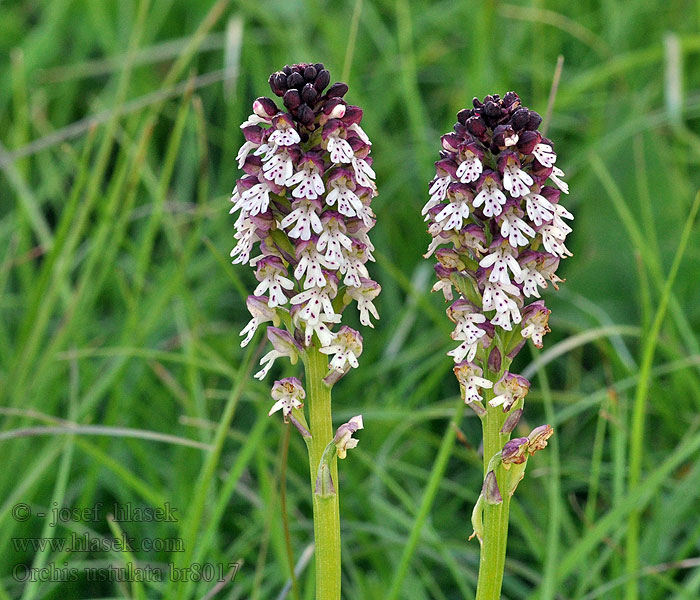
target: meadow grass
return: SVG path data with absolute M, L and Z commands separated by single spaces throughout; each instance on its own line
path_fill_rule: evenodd
M 365 332 L 361 367 L 335 387 L 337 424 L 361 412 L 365 418 L 359 446 L 343 463 L 340 478 L 344 598 L 383 600 L 393 584 L 405 600 L 471 598 L 475 591 L 479 543 L 467 541 L 471 509 L 481 487 L 480 424 L 469 410 L 454 429 L 458 387 L 451 373 L 449 326 L 441 297 L 429 294 L 433 273 L 421 256 L 429 240 L 420 216 L 441 135 L 473 97 L 512 89 L 544 115 L 558 58 L 563 55 L 563 70 L 548 129 L 572 189 L 567 205 L 576 216 L 562 289 L 545 293 L 553 316 L 543 352 L 523 351 L 511 371 L 525 371 L 533 382 L 522 431 L 546 421 L 557 430 L 547 451 L 535 456 L 513 501 L 503 597 L 514 599 L 697 599 L 700 595 L 700 303 L 700 244 L 695 220 L 700 160 L 700 76 L 695 68 L 700 50 L 700 11 L 689 1 L 476 2 L 391 0 L 219 2 L 49 0 L 0 4 L 0 238 L 0 599 L 129 598 L 280 598 L 296 563 L 298 584 L 288 598 L 313 598 L 312 530 L 305 447 L 294 431 L 287 443 L 280 420 L 267 418 L 269 386 L 249 377 L 262 350 L 258 340 L 241 350 L 238 333 L 247 320 L 244 301 L 253 276 L 228 262 L 234 234 L 228 199 L 237 175 L 238 128 L 255 97 L 269 94 L 267 75 L 288 62 L 321 61 L 350 84 L 349 100 L 365 108 L 363 125 L 371 137 L 380 194 L 375 202 L 377 262 L 370 270 L 383 287 L 376 329 Z M 196 563 L 241 563 L 233 581 L 217 590 L 215 581 L 125 583 L 24 581 L 15 566 L 122 567 L 131 561 L 183 568 Z M 185 551 L 78 553 L 17 548 L 18 538 L 63 539 L 86 532 L 99 539 L 126 533 L 136 539 L 181 539 Z M 89 508 L 104 502 L 101 519 L 50 526 L 44 518 L 19 520 L 11 509 L 24 502 L 36 513 L 60 506 Z M 106 516 L 112 504 L 177 508 L 177 522 L 115 522 Z M 283 500 L 289 515 L 291 558 L 281 517 Z M 435 502 L 423 502 L 425 487 L 437 487 Z

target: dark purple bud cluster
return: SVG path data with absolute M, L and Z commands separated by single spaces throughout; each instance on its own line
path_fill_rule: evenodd
M 330 74 L 322 63 L 301 63 L 291 66 L 287 65 L 283 69 L 272 74 L 269 79 L 270 87 L 275 95 L 282 98 L 283 104 L 296 121 L 307 128 L 313 129 L 315 118 L 321 109 L 338 105 L 348 89 L 347 84 L 339 82 L 334 84 L 324 93 L 330 82 Z
M 508 92 L 501 101 L 499 94 L 486 96 L 482 102 L 477 98 L 472 99 L 474 108 L 461 110 L 457 116 L 459 125 L 463 126 L 469 134 L 480 141 L 496 155 L 507 147 L 506 140 L 518 136 L 517 149 L 524 154 L 530 154 L 535 145 L 541 142 L 553 147 L 552 142 L 542 136 L 537 130 L 542 120 L 541 116 L 536 112 L 522 106 L 518 95 L 514 92 Z

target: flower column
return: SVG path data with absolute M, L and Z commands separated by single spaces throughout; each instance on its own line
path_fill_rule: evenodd
M 330 392 L 334 384 L 357 364 L 363 348 L 361 333 L 343 324 L 335 331 L 345 307 L 356 301 L 361 324 L 372 327 L 370 315 L 379 318 L 373 302 L 381 288 L 370 277 L 365 263 L 374 259 L 368 233 L 376 223 L 370 204 L 376 194 L 369 139 L 360 126 L 363 110 L 342 100 L 348 89 L 345 83 L 330 84 L 330 75 L 321 63 L 286 66 L 268 80 L 274 94 L 283 99 L 284 111 L 271 98 L 261 97 L 253 103 L 253 114 L 241 126 L 246 140 L 236 159 L 246 175 L 238 180 L 232 196 L 233 212 L 239 212 L 235 225 L 237 243 L 231 254 L 234 263 L 249 263 L 259 283 L 246 303 L 253 318 L 241 333 L 244 347 L 262 323 L 271 323 L 266 332 L 274 348 L 260 360 L 263 367 L 256 377 L 262 379 L 278 357 L 287 356 L 294 365 L 300 357 L 306 376 L 306 390 L 298 378 L 293 377 L 274 382 L 272 393 L 275 402 L 269 414 L 281 410 L 284 421 L 294 424 L 304 438 L 309 455 L 314 518 L 317 600 L 340 600 L 340 541 L 337 460 L 358 443 L 351 435 L 363 427 L 361 414 L 342 425 L 333 435 Z M 251 259 L 254 248 L 260 253 Z
M 560 179 L 564 174 L 557 166 L 553 143 L 538 132 L 541 116 L 523 106 L 514 91 L 501 98 L 497 95 L 474 100 L 472 109 L 461 110 L 453 131 L 442 136 L 442 152 L 423 212 L 433 238 L 425 258 L 435 254 L 438 281 L 432 289 L 441 292 L 450 304 L 446 312 L 455 325 L 452 337 L 459 345 L 451 351 L 463 399 L 481 418 L 484 441 L 484 484 L 472 518 L 474 533 L 481 543 L 481 551 L 477 600 L 499 600 L 505 559 L 510 498 L 523 476 L 527 458 L 545 445 L 553 430 L 548 426 L 535 429 L 528 438 L 508 441 L 520 418 L 530 383 L 524 378 L 507 370 L 528 337 L 539 348 L 548 329 L 549 311 L 540 297 L 539 289 L 562 281 L 554 274 L 561 259 L 571 255 L 564 242 L 571 229 L 564 219 L 574 218 L 559 202 L 561 192 L 568 193 L 568 186 Z

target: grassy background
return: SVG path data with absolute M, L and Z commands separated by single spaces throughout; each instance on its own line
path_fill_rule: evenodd
M 0 3 L 0 455 L 0 598 L 202 598 L 216 582 L 171 583 L 25 582 L 14 566 L 72 568 L 123 566 L 131 557 L 121 552 L 73 553 L 20 550 L 15 541 L 31 536 L 59 539 L 87 531 L 95 537 L 119 534 L 106 518 L 112 504 L 177 507 L 177 523 L 120 523 L 136 539 L 181 539 L 184 552 L 138 551 L 133 558 L 159 565 L 243 561 L 235 579 L 216 598 L 276 599 L 289 574 L 278 494 L 285 434 L 279 419 L 267 419 L 269 381 L 260 384 L 248 376 L 260 348 L 239 349 L 238 332 L 247 320 L 244 299 L 254 280 L 249 269 L 229 265 L 233 231 L 228 198 L 237 175 L 234 156 L 241 139 L 238 128 L 255 97 L 268 93 L 267 76 L 287 62 L 320 60 L 350 84 L 349 100 L 364 107 L 378 178 L 375 278 L 383 285 L 377 329 L 366 331 L 361 367 L 335 388 L 335 415 L 339 423 L 362 411 L 366 427 L 341 472 L 345 598 L 369 600 L 385 598 L 459 392 L 447 357 L 449 325 L 440 298 L 430 294 L 432 267 L 420 258 L 428 240 L 420 215 L 441 135 L 473 96 L 516 89 L 526 104 L 544 114 L 557 58 L 565 61 L 549 130 L 572 190 L 566 204 L 576 215 L 570 246 L 576 255 L 561 266 L 567 284 L 546 294 L 553 329 L 540 356 L 524 350 L 515 365 L 533 378 L 523 429 L 548 421 L 558 430 L 548 449 L 534 459 L 514 503 L 504 596 L 511 599 L 618 598 L 637 589 L 643 599 L 690 600 L 700 595 L 700 449 L 699 236 L 694 231 L 671 288 L 668 273 L 699 185 L 700 11 L 696 2 L 651 0 L 558 2 L 385 0 L 226 2 L 31 0 Z M 471 598 L 478 565 L 478 544 L 468 542 L 470 512 L 480 486 L 478 419 L 468 415 L 406 578 L 402 599 Z M 297 435 L 292 435 L 286 476 L 294 561 L 302 560 L 312 536 L 305 450 Z M 99 518 L 50 527 L 45 517 L 19 521 L 11 507 L 26 502 L 36 514 L 56 506 L 88 507 L 104 502 Z M 300 576 L 301 598 L 312 598 L 313 560 Z M 631 453 L 642 478 L 628 471 Z M 65 421 L 82 425 L 68 436 Z

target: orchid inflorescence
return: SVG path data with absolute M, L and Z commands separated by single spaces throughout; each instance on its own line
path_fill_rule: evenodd
M 370 203 L 377 194 L 370 154 L 371 142 L 361 127 L 362 110 L 342 100 L 349 87 L 343 83 L 330 84 L 330 74 L 321 63 L 286 66 L 268 79 L 273 93 L 282 99 L 282 110 L 272 98 L 260 97 L 253 104 L 253 114 L 240 126 L 246 140 L 237 155 L 238 165 L 246 174 L 238 179 L 231 200 L 238 215 L 235 225 L 237 243 L 231 253 L 234 264 L 250 264 L 259 283 L 246 303 L 252 318 L 242 332 L 242 346 L 248 345 L 260 324 L 271 323 L 266 332 L 274 349 L 263 357 L 257 378 L 263 379 L 277 358 L 285 356 L 295 363 L 309 345 L 316 344 L 322 353 L 332 355 L 326 383 L 331 385 L 355 366 L 362 351 L 362 335 L 345 324 L 334 332 L 344 309 L 355 301 L 362 325 L 373 327 L 370 317 L 379 318 L 373 302 L 381 288 L 372 280 L 366 267 L 374 249 L 368 234 L 376 222 Z M 281 410 L 286 422 L 306 396 L 299 379 L 292 378 L 276 382 L 273 388 L 274 411 Z M 259 254 L 250 258 L 256 248 Z
M 433 238 L 425 257 L 435 255 L 437 280 L 432 291 L 441 291 L 450 304 L 446 313 L 455 326 L 452 337 L 460 345 L 448 352 L 456 364 L 454 370 L 465 402 L 484 420 L 488 413 L 482 394 L 488 390 L 488 406 L 501 408 L 505 415 L 498 419 L 500 435 L 506 439 L 518 424 L 530 385 L 529 380 L 506 369 L 528 338 L 539 348 L 548 330 L 549 311 L 540 297 L 540 290 L 563 281 L 555 274 L 561 259 L 571 255 L 564 242 L 572 229 L 565 221 L 574 217 L 560 202 L 561 192 L 568 194 L 568 186 L 562 179 L 564 174 L 555 164 L 557 159 L 553 143 L 538 130 L 542 117 L 522 105 L 517 94 L 509 91 L 503 98 L 497 95 L 473 100 L 473 108 L 460 111 L 453 131 L 442 136 L 441 157 L 429 189 L 430 198 L 422 211 Z M 532 432 L 535 442 L 523 437 L 508 442 L 503 450 L 485 458 L 487 468 L 482 492 L 473 516 L 475 534 L 481 539 L 481 513 L 484 502 L 499 503 L 501 498 L 496 473 L 498 468 L 502 482 L 512 495 L 524 471 L 527 456 L 544 447 L 553 430 L 547 425 Z
M 542 117 L 521 105 L 518 95 L 510 91 L 502 99 L 497 95 L 486 97 L 483 102 L 474 98 L 474 108 L 460 111 L 453 131 L 442 136 L 441 158 L 436 164 L 436 176 L 430 184 L 430 198 L 422 211 L 433 239 L 425 256 L 435 255 L 438 280 L 432 290 L 441 291 L 450 305 L 446 312 L 455 325 L 452 337 L 461 344 L 447 353 L 454 358 L 456 374 L 466 392 L 467 403 L 480 400 L 479 388 L 491 388 L 493 383 L 483 378 L 482 368 L 473 362 L 477 354 L 495 361 L 502 357 L 486 355 L 496 338 L 509 341 L 507 348 L 497 348 L 513 357 L 528 337 L 540 348 L 543 335 L 548 332 L 549 311 L 540 297 L 539 289 L 561 281 L 555 273 L 561 259 L 571 254 L 563 242 L 571 229 L 564 220 L 574 218 L 559 202 L 561 192 L 568 193 L 568 186 L 561 178 L 564 174 L 555 164 L 557 158 L 552 143 L 537 130 Z M 506 372 L 496 386 L 497 395 L 490 400 L 491 405 L 502 405 L 506 411 L 528 392 L 529 384 L 524 378 Z

